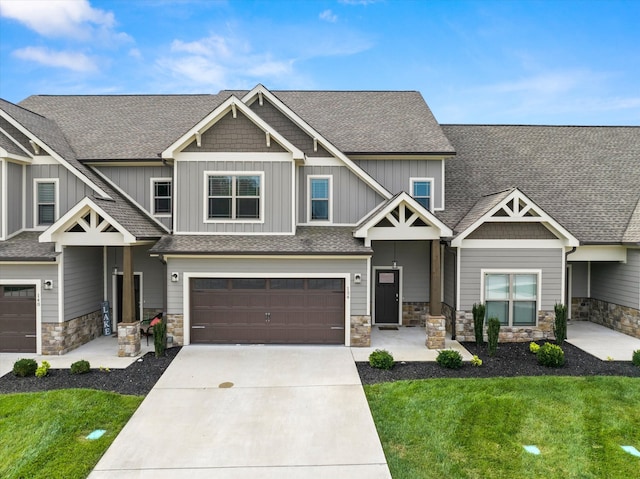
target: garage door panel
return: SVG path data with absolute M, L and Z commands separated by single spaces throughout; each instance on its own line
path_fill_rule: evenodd
M 0 352 L 36 352 L 36 315 L 35 286 L 0 286 Z

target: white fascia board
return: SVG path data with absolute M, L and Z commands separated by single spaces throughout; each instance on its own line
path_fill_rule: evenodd
M 568 258 L 569 263 L 579 261 L 589 261 L 598 262 L 602 261 L 626 263 L 627 259 L 627 248 L 619 245 L 587 245 L 583 246 L 579 246 L 576 251 L 570 254 Z
M 0 158 L 5 158 L 3 159 L 11 160 L 16 163 L 23 164 L 30 164 L 33 160 L 29 157 L 25 157 L 11 153 L 7 152 L 4 148 L 0 148 Z
M 264 96 L 279 110 L 288 117 L 300 128 L 311 137 L 317 140 L 323 148 L 340 160 L 357 176 L 371 187 L 385 199 L 390 199 L 393 195 L 387 190 L 371 176 L 358 166 L 343 153 L 299 116 L 292 110 L 278 99 L 266 88 L 259 83 L 255 88 L 241 98 L 244 103 L 250 102 L 256 95 L 260 94 Z
M 292 144 L 263 120 L 244 103 L 234 96 L 231 96 L 185 134 L 177 140 L 164 151 L 161 156 L 166 159 L 175 157 L 175 154 L 197 135 L 207 130 L 223 117 L 234 107 L 242 113 L 257 126 L 265 132 L 269 133 L 276 141 L 292 154 L 294 160 L 305 160 L 305 154 Z
M 100 195 L 105 198 L 111 199 L 111 197 L 103 190 L 75 168 L 60 155 L 51 148 L 45 143 L 25 128 L 18 122 L 14 120 L 11 116 L 0 110 L 0 117 L 2 117 L 33 141 L 39 145 L 42 150 L 46 152 L 71 172 L 76 177 Z
M 85 197 L 39 236 L 39 242 L 56 242 L 55 235 L 61 233 L 73 223 L 77 218 L 88 210 L 93 210 L 108 222 L 112 226 L 117 229 L 122 236 L 122 244 L 132 244 L 136 243 L 135 237 L 130 233 L 112 217 L 108 214 L 93 201 L 89 198 Z M 106 242 L 109 246 L 116 238 L 107 233 L 102 233 L 108 241 Z
M 485 240 L 479 239 L 473 240 L 464 240 L 457 247 L 461 249 L 467 248 L 470 249 L 556 249 L 560 248 L 564 250 L 566 246 L 566 242 L 560 239 L 548 239 L 537 240 L 533 239 L 529 240 L 525 239 L 497 239 Z

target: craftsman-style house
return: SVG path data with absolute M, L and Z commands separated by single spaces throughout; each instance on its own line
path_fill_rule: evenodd
M 260 84 L 251 91 L 225 91 L 210 95 L 32 96 L 17 104 L 0 101 L 0 350 L 60 355 L 103 333 L 102 304 L 107 301 L 114 328 L 164 312 L 172 343 L 265 343 L 370 345 L 371 325 L 424 325 L 428 347 L 443 348 L 445 333 L 462 340 L 473 339 L 472 305 L 481 302 L 502 322 L 501 340 L 520 341 L 552 337 L 554 303 L 569 303 L 572 319 L 591 320 L 640 338 L 640 127 L 600 127 L 439 125 L 419 92 L 270 91 Z

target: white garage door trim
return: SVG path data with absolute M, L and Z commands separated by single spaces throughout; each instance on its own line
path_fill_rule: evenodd
M 304 278 L 319 279 L 338 278 L 344 280 L 345 290 L 345 316 L 344 320 L 345 328 L 345 338 L 344 345 L 349 347 L 350 343 L 350 273 L 255 273 L 219 272 L 213 273 L 191 272 L 184 272 L 182 275 L 183 291 L 183 319 L 184 345 L 190 345 L 190 325 L 191 321 L 190 314 L 191 310 L 190 297 L 190 284 L 192 278 L 262 278 L 266 279 L 271 278 Z
M 41 285 L 42 281 L 38 279 L 30 279 L 10 280 L 2 279 L 0 281 L 0 285 L 5 286 L 19 286 L 17 285 L 31 286 L 35 286 L 36 302 L 36 354 L 41 355 L 42 353 L 42 337 L 41 304 Z

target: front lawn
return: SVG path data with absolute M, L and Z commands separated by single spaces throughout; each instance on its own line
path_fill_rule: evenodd
M 66 479 L 77 479 L 86 477 L 143 400 L 141 396 L 125 396 L 114 393 L 91 390 L 74 389 L 34 393 L 0 395 L 0 477 L 7 479 L 29 478 Z M 99 440 L 89 440 L 85 437 L 97 429 L 107 430 Z
M 436 379 L 374 384 L 364 387 L 392 475 L 394 479 L 447 478 L 606 478 L 611 479 L 636 477 L 640 468 L 640 459 L 622 450 L 620 446 L 631 445 L 640 451 L 640 380 L 634 377 L 527 377 L 480 379 Z M 539 456 L 526 452 L 523 445 L 536 445 L 540 451 Z

